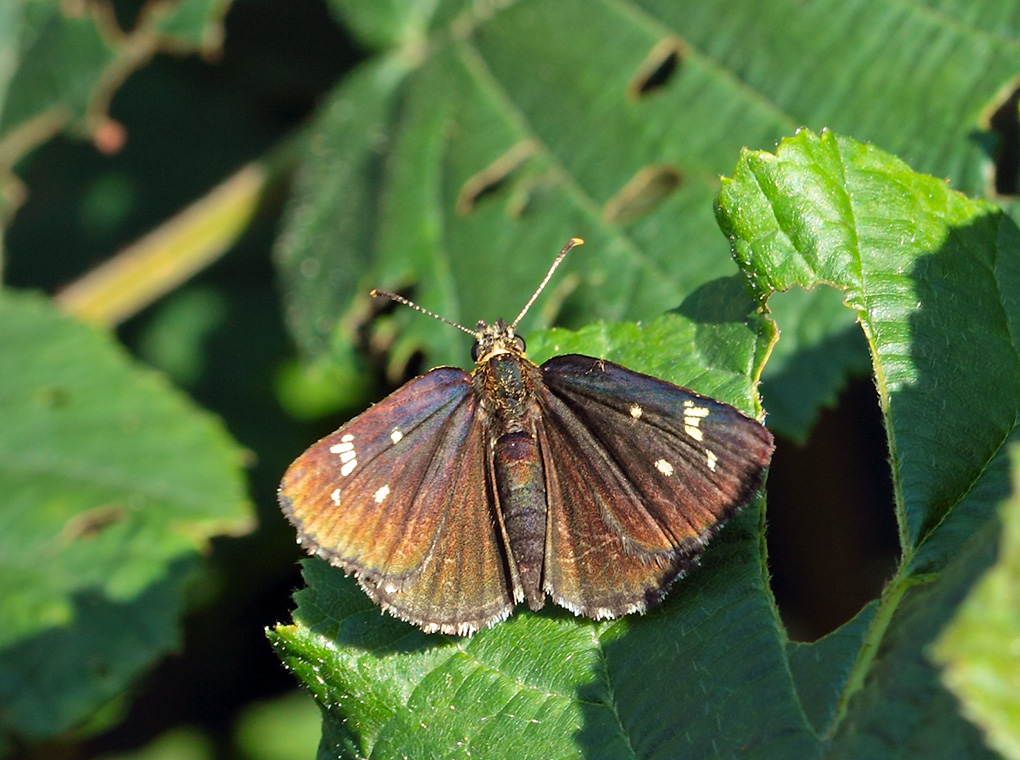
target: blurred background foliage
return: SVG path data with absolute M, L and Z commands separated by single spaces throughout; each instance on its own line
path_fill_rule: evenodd
M 322 95 L 361 55 L 321 2 L 259 0 L 234 4 L 202 1 L 161 3 L 9 2 L 0 4 L 0 93 L 8 94 L 0 112 L 0 170 L 3 174 L 3 272 L 6 287 L 56 294 L 214 189 L 250 161 L 264 159 L 298 131 Z M 119 685 L 120 698 L 103 700 L 67 725 L 56 725 L 53 715 L 36 715 L 51 730 L 25 739 L 25 725 L 5 718 L 1 746 L 11 756 L 50 757 L 66 756 L 307 758 L 314 754 L 319 735 L 319 712 L 283 669 L 264 638 L 264 627 L 289 616 L 291 591 L 298 585 L 297 548 L 275 505 L 275 484 L 290 458 L 328 423 L 297 423 L 282 411 L 274 392 L 274 376 L 295 352 L 285 336 L 269 253 L 281 210 L 282 184 L 264 190 L 244 188 L 250 223 L 227 223 L 228 233 L 244 228 L 226 256 L 206 255 L 201 273 L 115 328 L 118 339 L 141 363 L 158 369 L 198 404 L 219 416 L 241 449 L 247 482 L 240 496 L 251 499 L 242 538 L 211 537 L 183 584 L 185 619 L 163 618 L 172 654 L 152 658 Z M 0 665 L 1 714 L 11 714 L 9 670 Z M 9 594 L 13 573 L 10 558 L 0 559 L 0 594 Z M 187 485 L 191 461 L 174 475 Z M 218 206 L 212 228 L 223 219 Z
M 677 22 L 678 3 L 605 4 L 590 19 L 577 3 L 358 2 L 354 0 L 5 1 L 0 3 L 0 210 L 4 285 L 54 296 L 61 309 L 113 330 L 118 345 L 61 322 L 68 345 L 83 345 L 85 365 L 102 355 L 130 401 L 149 392 L 168 405 L 165 419 L 127 408 L 122 419 L 158 426 L 180 418 L 224 463 L 214 503 L 151 566 L 165 569 L 172 609 L 146 656 L 88 701 L 67 707 L 63 723 L 33 711 L 35 724 L 2 716 L 21 695 L 2 658 L 19 656 L 29 632 L 12 622 L 0 645 L 0 752 L 24 757 L 311 757 L 319 740 L 318 711 L 279 664 L 264 638 L 264 627 L 288 618 L 299 579 L 293 533 L 277 511 L 274 492 L 281 472 L 303 447 L 424 364 L 465 361 L 458 337 L 408 314 L 384 323 L 365 346 L 366 287 L 411 287 L 431 308 L 469 324 L 506 300 L 516 304 L 566 236 L 582 233 L 598 246 L 541 316 L 575 326 L 597 318 L 636 318 L 664 311 L 711 278 L 735 272 L 711 211 L 719 175 L 731 172 L 741 147 L 767 148 L 800 126 L 828 127 L 878 145 L 973 196 L 994 198 L 1015 215 L 1019 4 L 930 0 L 911 12 L 894 3 L 702 3 Z M 780 441 L 769 482 L 769 556 L 779 607 L 794 638 L 813 639 L 841 625 L 877 594 L 894 566 L 896 545 L 883 434 L 863 341 L 830 290 L 774 297 L 769 305 L 789 326 L 766 371 L 762 392 Z M 456 182 L 436 190 L 446 213 L 443 244 L 456 251 L 447 280 L 430 280 L 420 230 L 435 231 L 401 192 L 423 191 L 429 139 L 445 130 L 441 112 L 428 132 L 421 123 L 445 98 L 479 99 L 442 61 L 416 71 L 430 39 L 473 35 L 552 152 L 527 165 L 527 154 L 478 177 L 470 198 Z M 547 205 L 539 225 L 509 213 L 472 231 L 473 216 L 454 206 L 507 191 L 507 175 L 518 181 L 511 208 L 545 203 L 566 176 L 585 202 Z M 385 151 L 411 178 L 360 219 L 366 182 L 340 172 L 349 159 L 377 165 Z M 596 61 L 603 49 L 622 92 L 656 112 L 651 128 L 607 116 L 615 106 L 597 97 L 610 86 Z M 668 259 L 681 262 L 664 278 L 634 274 L 657 298 L 631 301 L 613 290 L 615 277 Z M 0 539 L 0 593 L 11 593 L 25 580 L 14 573 L 47 554 L 19 555 Z M 99 535 L 115 551 L 120 507 L 90 514 L 76 535 Z M 140 262 L 143 274 L 122 302 L 102 284 Z M 642 30 L 624 41 L 644 55 L 628 62 L 605 42 L 621 28 Z M 661 92 L 677 67 L 696 73 L 692 90 Z M 181 461 L 168 477 L 188 483 L 193 462 Z M 637 169 L 658 155 L 663 167 L 643 176 Z M 665 46 L 652 44 L 674 27 L 682 37 Z M 485 289 L 485 278 L 509 278 L 515 285 Z M 63 385 L 45 401 L 56 409 L 63 403 Z M 29 525 L 27 547 L 47 546 Z M 143 525 L 129 545 L 145 549 Z M 0 359 L 22 355 L 3 344 Z

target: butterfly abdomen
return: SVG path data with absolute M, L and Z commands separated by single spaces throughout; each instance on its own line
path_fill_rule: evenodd
M 525 599 L 532 610 L 541 609 L 545 602 L 542 580 L 547 518 L 545 476 L 531 417 L 537 408 L 533 395 L 534 383 L 541 381 L 539 368 L 522 356 L 511 353 L 496 355 L 478 368 L 476 381 L 481 387 L 493 444 L 491 456 L 499 508 L 508 540 L 512 560 L 517 569 Z
M 494 471 L 500 508 L 514 561 L 516 565 L 527 603 L 532 610 L 540 610 L 544 604 L 545 593 L 542 589 L 542 574 L 547 514 L 544 474 L 534 437 L 523 431 L 503 435 L 497 440 L 493 450 Z

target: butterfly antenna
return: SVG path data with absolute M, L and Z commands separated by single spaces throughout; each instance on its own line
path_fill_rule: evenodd
M 417 311 L 463 331 L 474 337 L 477 337 L 476 331 L 470 329 L 437 314 L 425 308 L 420 306 L 406 298 L 397 294 L 388 291 L 377 289 L 373 289 L 369 294 L 374 297 L 384 297 L 401 304 L 408 306 Z
M 560 252 L 554 261 L 545 277 L 535 292 L 518 315 L 513 321 L 510 326 L 510 330 L 515 330 L 518 324 L 542 292 L 550 280 L 554 272 L 570 250 L 576 246 L 582 245 L 585 242 L 580 238 L 575 237 L 570 239 Z

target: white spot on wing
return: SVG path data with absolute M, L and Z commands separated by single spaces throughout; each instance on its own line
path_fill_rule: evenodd
M 643 414 L 643 410 L 641 406 L 635 403 L 630 408 L 629 412 L 631 416 L 635 419 L 639 419 Z
M 374 495 L 374 499 L 376 503 L 381 504 L 386 498 L 390 493 L 390 489 L 388 485 L 384 485 L 377 490 Z
M 338 455 L 342 464 L 341 471 L 342 476 L 348 476 L 354 469 L 357 465 L 356 452 L 353 442 L 354 436 L 348 433 L 342 436 L 339 443 L 335 444 L 330 447 L 330 452 Z
M 716 469 L 717 455 L 712 451 L 706 448 L 705 452 L 706 452 L 707 463 L 710 470 L 714 472 Z
M 340 506 L 341 500 L 340 501 L 341 493 L 339 487 L 333 491 L 331 495 L 331 499 L 336 506 Z
M 692 400 L 686 400 L 684 403 L 684 429 L 687 435 L 699 442 L 703 441 L 703 434 L 700 428 L 700 424 L 703 418 L 705 418 L 711 413 L 708 408 L 696 406 Z
M 394 429 L 390 435 L 391 441 L 394 445 L 398 443 L 403 437 L 403 433 L 398 429 Z
M 659 459 L 654 464 L 657 470 L 668 477 L 673 475 L 674 469 L 671 463 L 663 459 Z

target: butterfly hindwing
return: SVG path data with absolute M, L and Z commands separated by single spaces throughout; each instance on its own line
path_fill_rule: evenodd
M 772 436 L 764 427 L 727 405 L 606 361 L 575 355 L 553 357 L 543 365 L 542 422 L 539 439 L 546 475 L 549 511 L 544 580 L 545 589 L 559 605 L 594 618 L 607 618 L 641 610 L 663 598 L 671 582 L 693 563 L 718 526 L 750 500 L 760 484 L 772 450 Z
M 307 549 L 354 574 L 371 598 L 400 617 L 432 631 L 466 634 L 509 616 L 517 593 L 503 545 L 500 523 L 492 508 L 491 484 L 478 476 L 488 470 L 484 425 L 477 423 L 478 406 L 468 373 L 452 368 L 437 368 L 417 378 L 307 450 L 288 470 L 278 492 L 283 511 L 298 530 L 299 540 Z

